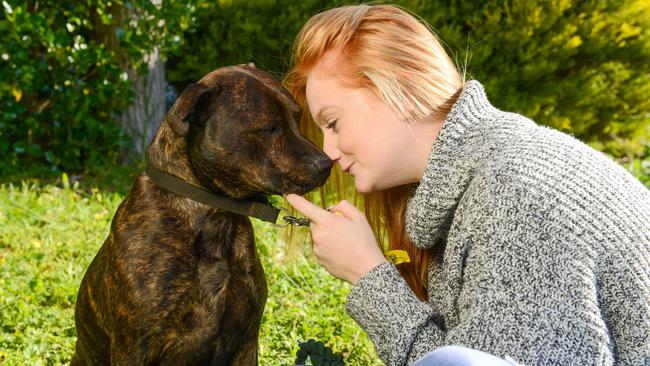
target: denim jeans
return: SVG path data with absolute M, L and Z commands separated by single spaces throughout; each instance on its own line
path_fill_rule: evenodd
M 503 359 L 487 353 L 465 347 L 457 346 L 443 346 L 429 353 L 415 362 L 412 366 L 512 366 L 517 364 L 510 360 Z

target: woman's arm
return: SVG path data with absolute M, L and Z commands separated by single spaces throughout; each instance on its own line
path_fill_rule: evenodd
M 508 356 L 525 364 L 611 364 L 613 360 L 612 343 L 607 326 L 601 315 L 598 300 L 598 285 L 589 251 L 574 242 L 569 242 L 570 233 L 552 220 L 537 220 L 535 209 L 523 202 L 514 213 L 510 206 L 507 213 L 494 205 L 486 211 L 485 203 L 472 208 L 491 214 L 491 218 L 473 216 L 467 212 L 456 221 L 449 233 L 441 281 L 436 287 L 442 291 L 431 295 L 444 297 L 444 301 L 433 301 L 442 305 L 437 309 L 417 298 L 392 264 L 384 263 L 363 276 L 348 295 L 347 311 L 371 337 L 382 360 L 388 365 L 407 365 L 438 346 L 459 345 L 484 351 L 500 357 Z M 523 214 L 534 215 L 528 220 L 520 220 Z M 444 324 L 435 320 L 444 317 Z

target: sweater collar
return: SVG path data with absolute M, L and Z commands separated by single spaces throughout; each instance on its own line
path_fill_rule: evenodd
M 482 159 L 489 147 L 484 138 L 485 134 L 480 132 L 486 130 L 494 119 L 491 117 L 500 112 L 489 103 L 483 87 L 478 81 L 468 81 L 446 118 L 440 131 L 433 144 L 423 176 L 414 193 L 409 200 L 406 211 L 406 225 L 408 234 L 413 243 L 420 248 L 432 248 L 440 241 L 445 241 L 457 206 Z

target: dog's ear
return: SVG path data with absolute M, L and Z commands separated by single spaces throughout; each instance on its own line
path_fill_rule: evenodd
M 208 96 L 213 95 L 215 91 L 218 91 L 219 87 L 208 87 L 199 83 L 188 85 L 181 94 L 168 114 L 166 121 L 177 135 L 184 136 L 188 133 L 190 124 L 196 115 L 197 107 L 199 107 L 203 110 L 209 100 Z
M 210 116 L 209 110 L 210 104 L 213 100 L 215 95 L 217 95 L 221 89 L 218 85 L 210 88 L 204 88 L 195 99 L 191 108 L 183 119 L 187 126 L 194 125 L 198 126 L 203 125 Z
M 194 103 L 198 97 L 207 88 L 203 85 L 198 83 L 188 85 L 177 99 L 167 116 L 166 121 L 177 135 L 185 136 L 189 130 L 189 124 L 185 121 L 185 117 L 193 107 Z

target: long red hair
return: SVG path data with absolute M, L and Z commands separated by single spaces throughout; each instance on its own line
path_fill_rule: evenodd
M 315 15 L 305 25 L 296 38 L 292 68 L 285 78 L 284 82 L 304 111 L 300 126 L 301 132 L 317 144 L 322 146 L 322 133 L 310 117 L 305 92 L 307 77 L 327 52 L 336 53 L 336 76 L 351 86 L 368 88 L 407 121 L 434 116 L 446 116 L 464 83 L 461 76 L 439 41 L 425 23 L 396 6 L 386 5 L 357 5 L 334 8 Z M 434 250 L 422 250 L 413 245 L 406 232 L 405 217 L 407 202 L 417 185 L 406 185 L 361 195 L 354 190 L 354 182 L 336 166 L 328 183 L 319 190 L 321 206 L 326 207 L 344 199 L 363 205 L 364 211 L 382 249 L 402 249 L 409 254 L 410 262 L 397 265 L 399 272 L 420 300 L 427 300 L 427 278 L 428 266 L 434 258 Z

